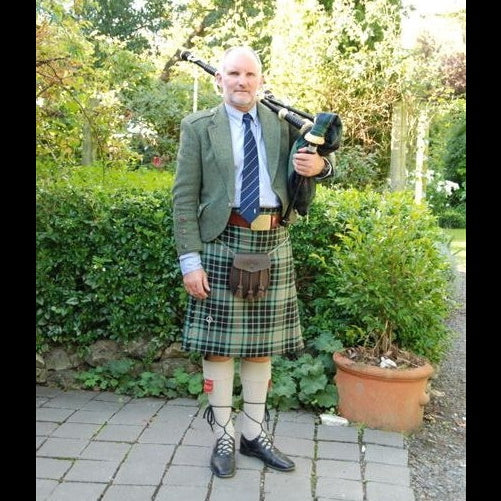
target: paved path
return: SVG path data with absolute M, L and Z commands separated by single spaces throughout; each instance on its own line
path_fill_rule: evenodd
M 288 473 L 278 472 L 264 467 L 260 460 L 236 453 L 237 471 L 233 478 L 221 479 L 212 475 L 208 465 L 214 440 L 209 425 L 202 418 L 202 411 L 195 400 L 183 399 L 169 400 L 150 398 L 137 399 L 106 392 L 72 391 L 36 386 L 36 499 L 55 501 L 318 501 L 334 500 L 355 501 L 416 501 L 410 485 L 410 472 L 408 466 L 408 454 L 402 434 L 368 429 L 362 430 L 352 426 L 331 426 L 320 424 L 317 416 L 303 411 L 272 413 L 270 427 L 275 436 L 275 445 L 295 461 L 297 469 Z M 238 447 L 240 424 L 237 415 L 236 426 Z

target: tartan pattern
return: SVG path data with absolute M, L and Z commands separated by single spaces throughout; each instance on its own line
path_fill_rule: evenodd
M 295 283 L 295 274 L 291 246 L 287 229 L 282 226 L 270 231 L 255 231 L 245 228 L 229 225 L 217 239 L 204 244 L 204 250 L 201 256 L 203 265 L 208 275 L 211 289 L 210 296 L 202 301 L 190 296 L 183 331 L 182 346 L 183 350 L 235 357 L 258 357 L 300 351 L 304 346 L 301 331 Z M 270 253 L 271 263 L 270 284 L 265 297 L 251 302 L 234 297 L 228 286 L 228 278 L 233 256 L 237 252 L 261 252 Z

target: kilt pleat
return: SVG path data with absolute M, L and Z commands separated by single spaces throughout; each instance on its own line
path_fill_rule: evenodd
M 207 272 L 211 291 L 207 299 L 201 301 L 189 296 L 183 331 L 182 344 L 184 350 L 216 355 L 238 357 L 257 357 L 296 352 L 304 348 L 301 331 L 295 283 L 295 275 L 292 251 L 288 230 L 282 227 L 267 231 L 256 231 L 236 226 L 228 226 L 216 240 L 204 244 L 204 249 L 201 255 L 202 264 Z M 228 279 L 234 254 L 238 252 L 268 253 L 271 259 L 270 282 L 266 295 L 262 298 L 252 301 L 234 297 L 228 286 Z

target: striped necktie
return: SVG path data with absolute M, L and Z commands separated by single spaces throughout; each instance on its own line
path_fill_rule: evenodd
M 252 118 L 248 112 L 243 115 L 243 120 L 245 128 L 244 141 L 244 163 L 242 175 L 242 180 L 240 206 L 240 212 L 243 218 L 250 223 L 259 215 L 259 166 L 256 142 L 250 126 Z

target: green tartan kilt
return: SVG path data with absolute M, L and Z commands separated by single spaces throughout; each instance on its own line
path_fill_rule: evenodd
M 255 231 L 245 228 L 229 225 L 216 240 L 206 243 L 201 257 L 203 266 L 208 275 L 210 290 L 210 296 L 204 300 L 198 300 L 190 296 L 188 302 L 183 332 L 182 345 L 184 350 L 216 355 L 236 357 L 257 357 L 296 352 L 303 349 L 304 345 L 302 338 L 295 283 L 295 275 L 291 245 L 288 230 L 282 226 L 269 231 Z M 266 295 L 262 298 L 252 301 L 234 297 L 229 288 L 228 280 L 233 257 L 236 252 L 246 252 L 269 253 L 271 259 L 270 282 Z

